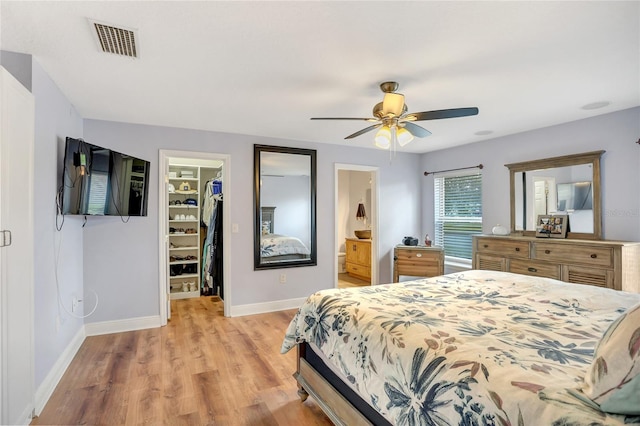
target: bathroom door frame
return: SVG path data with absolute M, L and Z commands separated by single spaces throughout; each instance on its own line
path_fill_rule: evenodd
M 338 207 L 339 189 L 339 171 L 350 171 L 371 172 L 371 210 L 370 215 L 371 237 L 371 285 L 379 284 L 379 222 L 378 218 L 379 206 L 379 167 L 360 165 L 339 163 L 335 163 L 334 172 L 334 254 L 334 288 L 338 288 L 338 257 L 339 253 L 338 234 L 339 211 Z

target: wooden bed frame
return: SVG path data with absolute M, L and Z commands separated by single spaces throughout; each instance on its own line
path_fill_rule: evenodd
M 315 354 L 305 341 L 297 345 L 297 370 L 293 375 L 298 383 L 298 394 L 303 403 L 310 394 L 334 424 L 341 426 L 368 425 L 391 425 L 388 421 L 362 399 L 355 392 L 327 367 L 319 356 Z

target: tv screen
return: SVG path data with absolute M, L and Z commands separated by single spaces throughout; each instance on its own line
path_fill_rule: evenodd
M 92 215 L 147 216 L 149 172 L 150 162 L 88 143 L 83 140 L 66 137 L 62 182 L 62 194 L 61 213 L 67 215 Z

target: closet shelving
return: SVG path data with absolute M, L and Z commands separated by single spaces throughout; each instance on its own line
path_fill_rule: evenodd
M 199 166 L 185 166 L 169 165 L 169 183 L 173 185 L 176 191 L 169 191 L 169 209 L 168 232 L 170 245 L 169 250 L 169 271 L 171 299 L 178 299 L 200 297 L 201 269 L 200 226 L 200 187 Z M 181 187 L 184 182 L 188 184 L 193 192 L 188 194 L 180 193 Z M 195 201 L 195 205 L 187 203 L 190 199 Z

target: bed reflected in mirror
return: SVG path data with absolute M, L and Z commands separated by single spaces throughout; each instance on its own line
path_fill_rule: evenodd
M 255 198 L 254 237 L 254 269 L 267 269 L 317 265 L 315 213 L 316 163 L 315 150 L 259 145 L 254 145 L 254 194 Z

